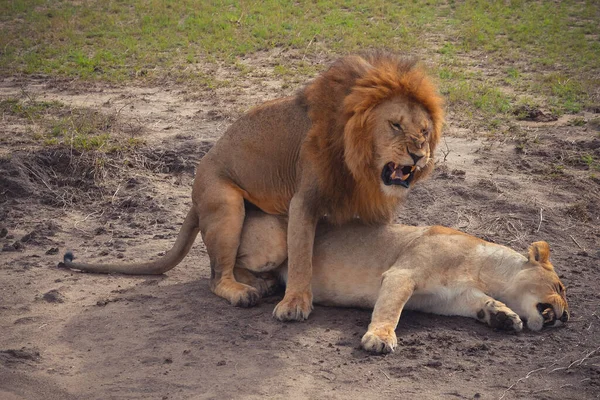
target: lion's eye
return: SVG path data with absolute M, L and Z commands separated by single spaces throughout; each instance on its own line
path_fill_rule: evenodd
M 429 134 L 429 130 L 427 128 L 423 128 L 421 131 L 421 133 L 423 136 L 427 136 Z
M 400 124 L 399 123 L 390 121 L 391 122 L 389 122 L 392 129 L 399 132 L 402 132 L 403 130 Z

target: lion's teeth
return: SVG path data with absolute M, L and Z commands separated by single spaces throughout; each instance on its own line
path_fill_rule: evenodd
M 405 180 L 409 178 L 410 174 L 405 174 L 407 175 L 404 175 L 400 178 L 403 180 Z
M 413 172 L 416 168 L 417 167 L 413 165 L 411 168 L 411 172 Z

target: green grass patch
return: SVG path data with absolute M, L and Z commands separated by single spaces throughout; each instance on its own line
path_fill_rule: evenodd
M 178 65 L 212 57 L 233 62 L 236 57 L 276 47 L 301 49 L 305 54 L 327 51 L 341 52 L 379 46 L 408 50 L 418 45 L 426 30 L 426 25 L 433 22 L 438 14 L 435 7 L 443 1 L 429 1 L 430 7 L 424 7 L 420 1 L 403 4 L 353 0 L 335 0 L 312 2 L 279 1 L 271 0 L 246 2 L 228 1 L 194 1 L 190 0 L 170 1 L 154 0 L 86 2 L 26 0 L 14 0 L 0 5 L 1 19 L 6 31 L 0 41 L 0 48 L 4 49 L 0 67 L 5 73 L 10 70 L 28 73 L 38 72 L 110 80 L 121 80 L 139 77 L 136 71 L 145 70 L 153 74 L 164 74 L 175 69 Z
M 323 55 L 334 55 L 374 48 L 419 54 L 434 67 L 450 105 L 459 105 L 467 115 L 483 114 L 486 118 L 497 113 L 501 118 L 521 94 L 534 95 L 556 114 L 573 113 L 598 107 L 597 88 L 600 84 L 600 3 L 592 0 L 537 1 L 515 0 L 499 1 L 477 0 L 454 1 L 438 0 L 413 0 L 405 2 L 384 2 L 377 0 L 322 0 L 307 2 L 266 0 L 262 1 L 201 0 L 112 0 L 89 2 L 58 0 L 13 0 L 0 3 L 0 22 L 4 30 L 0 38 L 0 75 L 43 74 L 113 82 L 151 81 L 170 79 L 188 85 L 197 84 L 209 88 L 234 86 L 254 69 L 247 61 L 277 48 L 277 55 L 269 74 L 284 80 L 285 87 L 314 76 L 324 65 L 316 65 Z M 215 64 L 232 69 L 227 79 L 218 78 L 211 72 Z M 497 71 L 487 75 L 484 83 L 475 73 L 484 69 Z M 520 91 L 516 97 L 507 94 Z
M 442 91 L 450 105 L 460 105 L 475 109 L 487 116 L 492 116 L 500 114 L 507 114 L 512 108 L 513 99 L 492 85 L 485 83 L 479 83 L 473 80 L 464 79 L 458 80 L 452 81 L 442 86 Z

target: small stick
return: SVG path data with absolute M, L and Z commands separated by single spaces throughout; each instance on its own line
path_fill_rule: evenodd
M 443 162 L 446 162 L 447 156 L 450 154 L 451 150 L 450 150 L 446 140 L 444 136 L 444 142 L 446 149 L 446 151 L 441 150 L 444 156 Z
M 379 370 L 385 375 L 388 380 L 389 380 L 391 379 L 389 375 L 382 369 Z
M 600 350 L 600 347 L 598 347 L 590 352 L 586 355 L 580 360 L 577 360 L 570 364 L 567 368 L 567 369 L 574 365 L 574 364 L 578 363 L 577 365 L 579 366 L 587 359 L 593 354 L 599 350 Z
M 539 231 L 541 227 L 541 225 L 543 221 L 543 208 L 540 208 L 540 219 L 539 224 L 537 228 L 536 232 L 540 232 Z
M 119 184 L 111 199 L 111 204 L 114 204 L 115 198 L 120 189 L 121 185 L 122 184 Z
M 572 235 L 569 235 L 574 242 L 580 249 L 585 251 L 585 250 L 576 240 Z
M 542 368 L 535 369 L 527 373 L 525 377 L 520 378 L 514 383 L 505 390 L 499 400 L 501 400 L 504 398 L 508 391 L 512 389 L 516 384 L 529 378 L 531 374 L 532 374 L 539 371 L 544 370 L 547 368 L 545 367 L 540 367 Z
M 587 353 L 583 358 L 574 361 L 566 367 L 562 367 L 554 368 L 554 369 L 549 372 L 551 373 L 561 370 L 567 370 L 569 369 L 576 364 L 579 366 L 592 355 L 600 350 L 600 347 L 599 347 Z

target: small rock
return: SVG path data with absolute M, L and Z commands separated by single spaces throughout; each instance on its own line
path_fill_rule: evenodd
M 442 366 L 442 363 L 439 361 L 430 361 L 426 363 L 425 366 L 433 368 L 438 368 Z
M 217 366 L 222 366 L 226 365 L 226 361 L 222 360 L 217 362 Z
M 45 254 L 48 255 L 53 255 L 58 254 L 59 250 L 57 247 L 53 247 L 49 249 L 48 249 Z
M 0 238 L 4 238 L 3 237 L 7 236 L 8 232 L 8 230 L 4 227 L 3 226 L 0 230 Z
M 2 247 L 2 251 L 5 252 L 15 251 L 16 250 L 12 245 L 8 244 L 7 244 Z
M 2 251 L 7 252 L 16 251 L 24 248 L 23 244 L 21 242 L 17 241 L 11 244 L 7 244 L 2 247 Z
M 53 303 L 63 303 L 64 301 L 64 297 L 58 290 L 54 289 L 53 289 L 43 295 L 43 299 L 48 302 Z
M 31 239 L 35 238 L 36 235 L 34 231 L 23 236 L 20 240 L 23 243 L 29 242 Z

